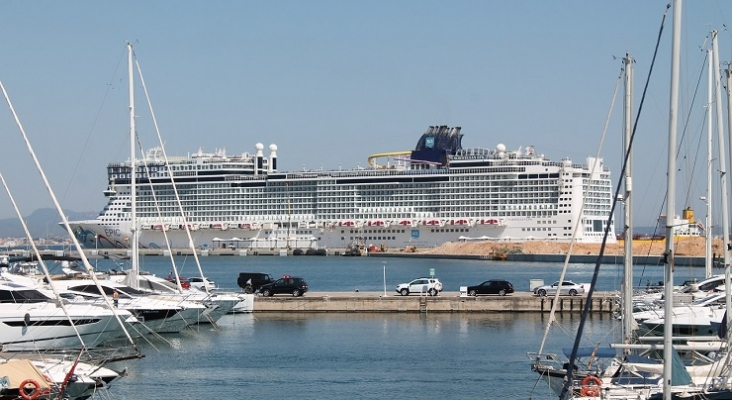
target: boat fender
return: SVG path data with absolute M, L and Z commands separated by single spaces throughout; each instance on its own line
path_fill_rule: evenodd
M 24 322 L 26 326 L 30 325 L 30 318 L 31 318 L 29 313 L 26 313 L 24 316 Z
M 32 379 L 26 379 L 20 384 L 19 389 L 20 395 L 23 399 L 28 400 L 36 400 L 41 393 L 40 386 L 38 382 Z M 27 388 L 28 384 L 32 386 L 32 391 L 27 393 Z
M 584 397 L 599 397 L 602 384 L 602 381 L 597 377 L 593 375 L 589 375 L 582 380 L 582 386 L 581 395 Z

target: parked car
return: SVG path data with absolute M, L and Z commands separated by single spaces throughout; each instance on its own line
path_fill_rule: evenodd
M 431 296 L 437 296 L 442 291 L 443 287 L 442 283 L 437 278 L 431 277 L 421 277 L 423 278 L 418 278 L 408 283 L 402 283 L 396 286 L 396 292 L 404 296 L 408 295 L 411 293 L 421 293 L 428 294 Z
M 195 288 L 202 291 L 207 291 L 205 290 L 211 291 L 217 289 L 215 282 L 208 279 L 209 278 L 195 277 L 188 277 L 188 281 L 191 287 Z
M 511 283 L 506 280 L 488 280 L 478 285 L 472 286 L 467 287 L 467 293 L 472 296 L 483 295 L 495 294 L 503 296 L 514 292 L 514 287 Z
M 259 293 L 266 297 L 272 296 L 275 294 L 291 294 L 296 297 L 301 296 L 308 291 L 308 286 L 304 279 L 299 277 L 293 277 L 285 274 L 283 277 L 271 283 L 263 285 L 259 288 Z
M 262 285 L 268 284 L 274 282 L 272 278 L 269 274 L 258 272 L 243 272 L 239 274 L 237 281 L 238 286 L 245 290 L 245 292 L 253 293 L 260 289 Z M 247 287 L 248 281 L 251 286 Z
M 534 294 L 541 296 L 545 296 L 549 294 L 555 294 L 559 289 L 560 295 L 566 295 L 575 296 L 581 294 L 585 292 L 583 285 L 575 283 L 571 281 L 562 281 L 561 283 L 558 281 L 550 285 L 539 286 L 534 289 Z

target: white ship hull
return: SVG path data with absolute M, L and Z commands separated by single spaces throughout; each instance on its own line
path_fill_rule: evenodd
M 297 249 L 318 248 L 345 248 L 355 240 L 361 239 L 366 246 L 373 245 L 379 247 L 383 244 L 389 248 L 403 248 L 407 246 L 414 246 L 422 248 L 438 246 L 447 242 L 483 240 L 505 242 L 518 242 L 534 240 L 562 241 L 544 232 L 526 230 L 537 227 L 532 220 L 521 223 L 517 221 L 513 226 L 489 227 L 476 226 L 470 227 L 394 227 L 370 229 L 342 229 L 314 228 L 287 233 L 286 229 L 242 231 L 238 230 L 198 230 L 190 233 L 196 248 L 274 249 L 283 248 Z M 81 231 L 82 244 L 89 248 L 95 248 L 95 236 L 100 237 L 96 232 L 107 232 L 96 246 L 98 248 L 127 248 L 131 237 L 130 224 L 102 225 L 96 220 L 75 222 L 73 226 L 77 232 Z M 166 248 L 164 234 L 160 231 L 142 231 L 140 235 L 140 247 L 145 248 Z M 171 248 L 188 248 L 188 234 L 184 231 L 167 231 L 166 235 Z M 601 236 L 580 238 L 583 243 L 601 243 Z

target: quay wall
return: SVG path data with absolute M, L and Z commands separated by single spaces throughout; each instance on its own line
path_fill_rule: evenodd
M 255 296 L 254 313 L 279 312 L 325 313 L 393 313 L 410 312 L 469 313 L 474 312 L 487 313 L 511 312 L 540 313 L 550 313 L 555 297 L 540 297 L 527 292 L 516 293 L 506 296 L 461 296 L 456 292 L 444 292 L 435 297 L 415 295 L 404 296 L 371 292 L 350 293 L 336 292 L 310 292 L 300 297 L 294 297 L 287 295 L 278 295 L 270 297 Z M 590 304 L 590 313 L 611 313 L 617 311 L 616 296 L 611 293 L 604 292 L 595 294 Z M 581 314 L 588 300 L 586 296 L 559 296 L 556 312 Z
M 488 255 L 416 253 L 391 251 L 370 253 L 366 256 L 392 258 L 402 257 L 413 258 L 452 259 L 477 260 L 495 260 L 494 256 Z M 279 249 L 262 249 L 252 250 L 228 249 L 220 249 L 196 250 L 197 255 L 201 257 L 212 256 L 294 256 L 291 250 Z M 543 254 L 509 253 L 500 261 L 517 262 L 546 262 L 561 263 L 565 261 L 566 254 Z M 90 258 L 124 258 L 130 256 L 130 249 L 84 249 L 85 255 Z M 705 257 L 689 256 L 675 256 L 675 262 L 676 266 L 704 267 Z M 634 256 L 634 265 L 662 265 L 661 257 L 656 255 Z M 598 258 L 597 254 L 572 254 L 568 262 L 588 264 L 596 263 Z M 78 251 L 60 250 L 42 250 L 41 254 L 45 257 L 79 257 Z M 616 265 L 624 263 L 622 255 L 604 255 L 600 260 L 600 264 L 612 264 Z M 161 249 L 140 249 L 138 253 L 142 256 L 168 256 L 169 251 Z M 172 249 L 170 253 L 179 256 L 189 256 L 193 254 L 193 249 Z M 28 250 L 12 250 L 9 255 L 22 257 L 31 255 Z M 327 249 L 327 256 L 339 256 L 344 253 L 344 249 Z M 315 256 L 301 256 L 305 257 L 317 257 Z

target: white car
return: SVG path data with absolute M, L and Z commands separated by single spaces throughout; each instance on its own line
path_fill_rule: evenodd
M 189 277 L 188 281 L 191 287 L 202 291 L 206 291 L 205 286 L 209 292 L 210 291 L 217 289 L 215 282 L 208 279 L 209 278 L 195 277 Z
M 549 294 L 555 294 L 559 289 L 560 295 L 566 295 L 575 296 L 581 294 L 585 292 L 583 285 L 575 283 L 571 281 L 562 281 L 561 283 L 558 281 L 550 285 L 539 286 L 534 289 L 534 294 L 541 296 L 545 296 Z
M 427 294 L 431 296 L 437 296 L 442 291 L 443 285 L 437 278 L 429 277 L 421 277 L 423 278 L 418 278 L 408 283 L 402 283 L 396 286 L 396 292 L 404 296 L 414 293 Z

